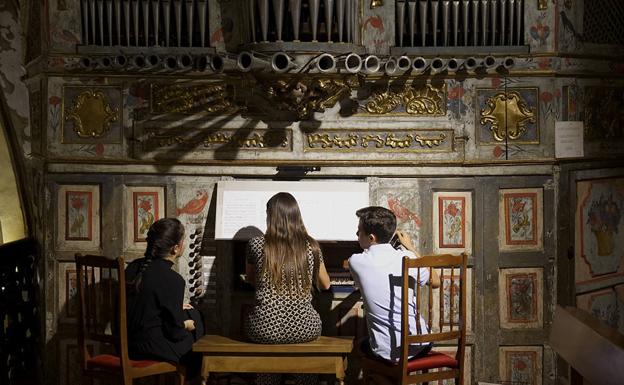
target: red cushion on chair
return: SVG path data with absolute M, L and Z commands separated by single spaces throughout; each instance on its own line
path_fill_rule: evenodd
M 439 352 L 431 351 L 426 356 L 417 358 L 409 361 L 407 367 L 409 372 L 417 371 L 421 370 L 447 367 L 450 368 L 458 368 L 459 364 L 457 360 L 445 354 Z
M 121 365 L 120 361 L 120 357 L 112 355 L 107 354 L 103 354 L 92 357 L 87 360 L 87 368 L 93 370 L 93 369 L 116 370 L 120 369 Z M 144 360 L 130 360 L 132 367 L 138 368 L 142 368 L 157 364 L 162 361 Z

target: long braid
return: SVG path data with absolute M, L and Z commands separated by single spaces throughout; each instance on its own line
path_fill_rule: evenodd
M 150 226 L 147 235 L 147 245 L 143 260 L 135 278 L 128 283 L 135 292 L 140 291 L 143 273 L 149 268 L 152 261 L 166 257 L 170 252 L 172 247 L 180 243 L 184 235 L 184 227 L 178 219 L 172 218 L 164 218 L 157 221 Z

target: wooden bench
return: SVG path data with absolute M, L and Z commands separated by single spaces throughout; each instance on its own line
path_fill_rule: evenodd
M 193 345 L 193 351 L 203 354 L 201 374 L 206 384 L 211 372 L 245 373 L 303 373 L 334 374 L 341 385 L 344 383 L 346 364 L 346 355 L 352 351 L 354 340 L 350 337 L 329 337 L 323 336 L 311 342 L 294 344 L 258 344 L 234 340 L 226 337 L 215 335 L 205 335 Z

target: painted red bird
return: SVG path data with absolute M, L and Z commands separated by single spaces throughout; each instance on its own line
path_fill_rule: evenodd
M 402 221 L 413 220 L 417 227 L 421 227 L 421 221 L 418 215 L 412 212 L 406 207 L 397 199 L 392 196 L 389 196 L 387 201 L 390 209 L 395 215 L 399 221 L 404 222 Z
M 365 21 L 363 25 L 363 29 L 366 30 L 368 26 L 369 23 L 371 27 L 377 29 L 380 33 L 384 33 L 385 30 L 382 18 L 379 16 L 372 16 L 365 20 Z
M 196 215 L 202 212 L 208 200 L 208 193 L 205 191 L 196 191 L 196 198 L 192 199 L 185 204 L 182 208 L 177 208 L 177 215 L 185 214 L 192 215 Z

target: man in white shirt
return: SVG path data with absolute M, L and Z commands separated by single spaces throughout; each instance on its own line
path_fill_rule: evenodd
M 356 285 L 360 288 L 365 308 L 369 335 L 370 350 L 377 356 L 392 362 L 398 362 L 400 355 L 402 260 L 403 256 L 418 258 L 409 236 L 401 232 L 396 233 L 398 239 L 407 250 L 397 250 L 389 243 L 395 233 L 396 227 L 396 217 L 390 210 L 376 205 L 358 210 L 355 214 L 360 218 L 357 233 L 359 243 L 364 251 L 359 254 L 353 254 L 349 259 L 349 266 Z M 416 268 L 412 273 L 420 286 L 430 283 L 430 287 L 437 288 L 440 284 L 439 278 L 435 270 L 430 278 L 428 269 L 421 269 L 419 278 Z M 410 346 L 410 359 L 427 354 L 431 348 L 431 344 Z M 415 304 L 415 299 L 409 305 L 410 333 L 417 334 Z M 420 316 L 420 333 L 428 333 L 425 321 Z

